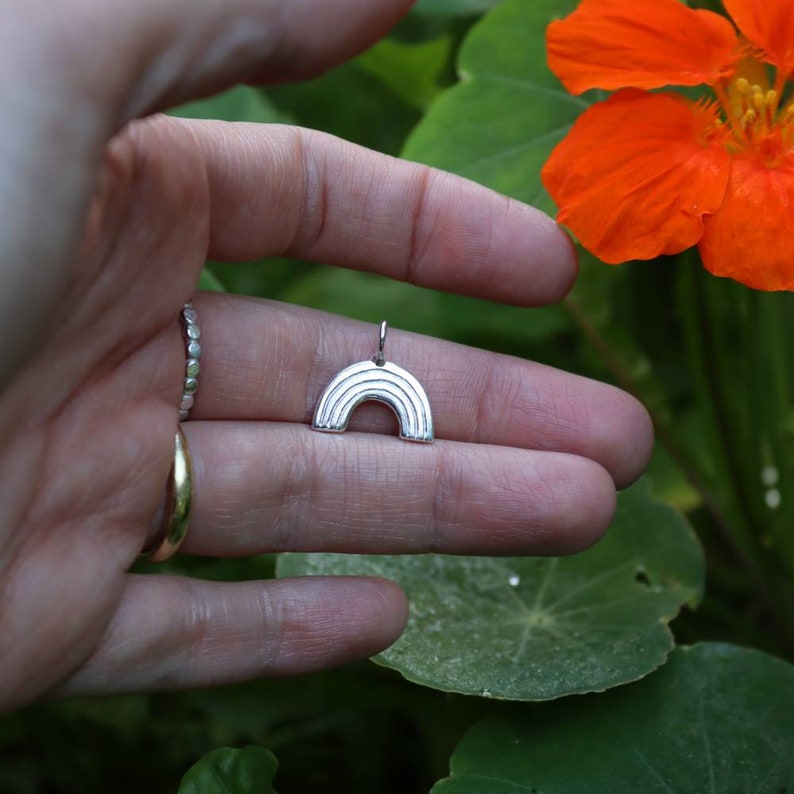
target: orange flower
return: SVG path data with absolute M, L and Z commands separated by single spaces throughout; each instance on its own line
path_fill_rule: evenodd
M 549 66 L 572 94 L 592 89 L 621 90 L 585 111 L 553 153 L 542 171 L 543 183 L 560 209 L 558 217 L 591 252 L 610 264 L 677 253 L 697 243 L 705 267 L 715 275 L 732 278 L 756 289 L 771 290 L 794 289 L 794 100 L 783 102 L 788 80 L 794 73 L 794 2 L 790 0 L 722 0 L 741 36 L 728 19 L 711 11 L 690 9 L 678 0 L 583 0 L 573 15 L 549 25 L 547 36 Z M 667 85 L 690 86 L 710 85 L 714 96 L 695 102 L 679 94 L 649 92 Z

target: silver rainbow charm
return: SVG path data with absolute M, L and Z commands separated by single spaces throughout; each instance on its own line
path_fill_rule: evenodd
M 401 367 L 385 361 L 383 351 L 388 326 L 384 320 L 380 326 L 378 351 L 372 360 L 354 364 L 340 371 L 325 388 L 320 397 L 315 410 L 312 426 L 316 430 L 339 433 L 346 430 L 351 416 L 356 407 L 366 401 L 372 400 L 384 403 L 394 411 L 398 418 L 400 439 L 428 443 L 434 441 L 434 431 L 430 404 L 424 389 L 414 376 Z

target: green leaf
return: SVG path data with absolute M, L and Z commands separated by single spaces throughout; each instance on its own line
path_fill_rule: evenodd
M 266 748 L 251 746 L 239 749 L 227 747 L 214 750 L 204 755 L 183 777 L 177 794 L 276 794 L 271 784 L 277 768 L 277 760 Z
M 439 92 L 441 77 L 451 53 L 452 43 L 450 36 L 445 36 L 417 43 L 403 42 L 388 38 L 383 40 L 360 56 L 356 61 L 359 66 L 379 80 L 408 104 L 423 110 Z
M 540 170 L 554 146 L 567 132 L 573 122 L 589 104 L 586 99 L 570 96 L 547 68 L 545 60 L 545 29 L 549 21 L 573 10 L 578 0 L 506 0 L 472 29 L 461 50 L 459 60 L 460 83 L 438 97 L 407 141 L 402 156 L 457 173 L 550 212 L 555 209 L 540 181 Z
M 253 122 L 260 123 L 291 123 L 291 117 L 277 109 L 261 90 L 250 86 L 239 85 L 220 94 L 201 100 L 188 103 L 169 111 L 171 115 L 190 118 Z
M 420 14 L 454 16 L 461 16 L 481 14 L 497 5 L 502 0 L 418 0 L 414 8 L 414 12 Z
M 666 666 L 641 682 L 600 695 L 569 700 L 509 719 L 488 719 L 476 725 L 463 739 L 451 759 L 451 776 L 434 786 L 432 794 L 514 794 L 534 792 L 545 794 L 664 794 L 700 794 L 704 792 L 757 792 L 761 794 L 792 791 L 794 769 L 794 666 L 759 652 L 721 644 L 704 644 L 674 650 Z
M 672 509 L 650 499 L 643 482 L 620 494 L 616 519 L 604 539 L 584 553 L 564 558 L 491 558 L 430 555 L 419 557 L 358 556 L 331 554 L 283 554 L 277 567 L 277 576 L 338 574 L 383 576 L 400 582 L 412 604 L 408 627 L 399 641 L 375 660 L 402 673 L 407 679 L 442 690 L 517 700 L 546 700 L 570 694 L 602 690 L 640 678 L 662 664 L 675 643 L 666 624 L 686 602 L 693 603 L 701 594 L 704 569 L 702 550 L 686 520 Z

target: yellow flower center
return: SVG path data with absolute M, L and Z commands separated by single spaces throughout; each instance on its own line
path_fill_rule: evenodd
M 751 85 L 747 78 L 741 77 L 734 83 L 734 93 L 739 98 L 737 118 L 739 127 L 746 132 L 750 131 L 752 135 L 765 134 L 774 126 L 779 100 L 778 92 L 772 89 L 765 90 L 758 84 Z
M 794 102 L 789 102 L 781 108 L 781 95 L 786 83 L 779 77 L 774 87 L 770 87 L 766 69 L 761 62 L 753 58 L 746 58 L 739 69 L 738 76 L 725 86 L 715 88 L 730 132 L 726 145 L 731 153 L 750 152 L 758 154 L 766 167 L 771 168 L 779 167 L 794 143 Z

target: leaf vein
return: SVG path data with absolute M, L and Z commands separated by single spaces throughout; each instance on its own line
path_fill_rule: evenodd
M 518 791 L 522 791 L 531 792 L 531 794 L 545 794 L 542 790 L 536 787 L 519 783 L 515 781 L 504 779 L 491 775 L 471 773 L 467 773 L 459 779 L 477 780 L 492 783 L 496 783 L 508 785 Z
M 462 167 L 459 173 L 469 173 L 473 170 L 487 165 L 491 165 L 523 151 L 529 150 L 549 140 L 555 139 L 570 129 L 571 125 L 566 124 L 545 133 L 530 140 L 512 147 L 507 148 L 492 154 L 473 161 Z
M 583 109 L 589 108 L 591 104 L 580 97 L 571 95 L 560 88 L 551 88 L 516 78 L 509 77 L 504 75 L 493 72 L 478 72 L 474 79 L 484 79 L 530 92 L 541 94 L 559 101 L 564 101 L 569 104 L 576 105 Z

